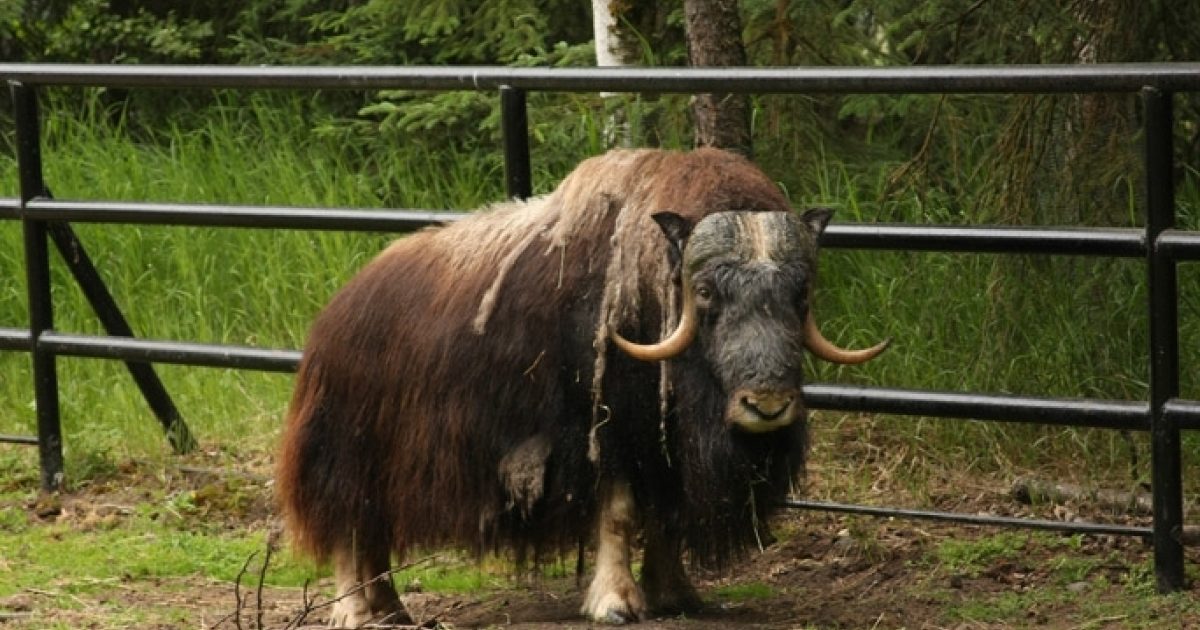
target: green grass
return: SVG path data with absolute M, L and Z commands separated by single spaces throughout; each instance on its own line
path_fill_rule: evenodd
M 846 345 L 865 345 L 890 335 L 895 345 L 880 359 L 864 366 L 810 365 L 813 380 L 918 388 L 1138 400 L 1146 396 L 1147 367 L 1144 271 L 1140 262 L 1048 257 L 831 250 L 824 252 L 816 310 L 828 336 Z M 58 198 L 329 206 L 470 209 L 503 196 L 503 171 L 494 137 L 456 144 L 417 134 L 389 137 L 387 150 L 365 150 L 345 135 L 358 132 L 321 118 L 318 97 L 273 94 L 223 95 L 216 106 L 151 131 L 139 125 L 137 113 L 109 107 L 101 94 L 64 91 L 47 107 L 44 158 L 47 181 Z M 139 226 L 77 225 L 79 235 L 139 336 L 289 349 L 301 346 L 310 320 L 332 293 L 393 236 L 380 234 Z M 782 133 L 768 121 L 760 123 L 760 160 L 798 206 L 834 206 L 839 221 L 900 221 L 959 224 L 990 220 L 995 213 L 966 196 L 979 177 L 957 179 L 958 194 L 926 186 L 896 187 L 889 177 L 907 156 L 873 146 L 839 146 L 817 132 Z M 923 452 L 973 468 L 1034 467 L 1084 458 L 1106 475 L 1126 474 L 1131 444 L 1115 432 L 923 419 L 879 419 Z M 120 364 L 84 358 L 59 361 L 68 463 L 76 467 L 93 451 L 120 458 L 167 454 L 160 430 Z M 289 394 L 290 376 L 203 368 L 159 366 L 168 389 L 202 443 L 270 445 Z M 536 189 L 547 190 L 580 158 L 603 148 L 603 106 L 582 97 L 537 98 L 531 111 Z M 0 356 L 0 433 L 33 433 L 34 418 L 27 356 L 3 352 Z M 26 319 L 21 234 L 15 222 L 1 222 L 0 235 L 0 326 L 23 326 Z M 1182 273 L 1183 395 L 1200 398 L 1200 317 L 1200 276 L 1186 267 Z M 101 328 L 61 263 L 53 262 L 57 330 L 98 334 Z M 687 143 L 679 99 L 664 98 L 633 119 L 652 128 L 671 147 Z M 1186 222 L 1198 213 L 1197 173 L 1188 170 L 1180 180 L 1180 206 Z M 8 153 L 0 155 L 0 196 L 16 195 L 15 165 Z M 1200 442 L 1185 440 L 1187 474 L 1196 473 Z M 1144 477 L 1148 451 L 1143 435 L 1131 437 Z
M 1000 560 L 1010 560 L 1019 558 L 1030 538 L 1030 534 L 1016 533 L 1005 533 L 972 540 L 947 540 L 940 543 L 933 554 L 941 567 L 956 573 L 976 574 L 981 570 Z
M 750 582 L 725 586 L 715 589 L 714 594 L 718 599 L 735 602 L 741 602 L 765 599 L 771 598 L 777 594 L 776 589 L 760 582 Z
M 233 583 L 247 558 L 266 547 L 262 533 L 233 533 L 217 535 L 185 531 L 167 531 L 139 517 L 139 522 L 111 530 L 99 529 L 84 533 L 67 526 L 51 525 L 23 528 L 5 528 L 0 537 L 7 551 L 5 561 L 14 570 L 0 581 L 0 597 L 29 588 L 53 587 L 64 592 L 85 591 L 114 577 L 133 580 L 161 577 L 202 576 Z M 290 558 L 275 559 L 267 576 L 267 585 L 299 586 L 312 575 L 312 567 Z
M 1198 611 L 1194 597 L 1184 594 L 1166 596 L 1139 592 L 1138 585 L 1112 584 L 1097 580 L 1088 583 L 1082 590 L 1076 591 L 1063 587 L 1038 588 L 1020 592 L 1005 590 L 960 597 L 952 593 L 943 592 L 938 596 L 943 602 L 943 616 L 949 624 L 996 624 L 1002 626 L 1025 627 L 1043 626 L 1049 623 L 1068 623 L 1070 628 L 1093 629 L 1116 627 L 1146 629 L 1176 626 L 1182 617 L 1195 615 Z M 1152 588 L 1152 575 L 1149 579 Z
M 949 623 L 1042 625 L 1049 621 L 1070 623 L 1071 628 L 1103 628 L 1108 627 L 1151 628 L 1200 613 L 1200 604 L 1189 594 L 1157 595 L 1152 563 L 1148 560 L 1130 565 L 1128 559 L 1080 550 L 1081 536 L 1067 537 L 1045 533 L 1021 533 L 1006 532 L 968 540 L 943 540 L 928 552 L 925 581 L 931 597 L 939 602 L 945 618 Z M 987 571 L 994 568 L 1029 573 L 1048 571 L 1048 580 L 1037 579 L 1037 588 L 1016 588 L 1004 582 L 964 589 L 942 587 L 947 577 L 953 575 L 988 582 Z M 1124 568 L 1115 578 L 1109 574 L 1118 568 Z
M 131 515 L 110 518 L 96 517 L 95 521 L 82 524 L 77 521 L 50 524 L 30 522 L 24 511 L 9 503 L 0 522 L 0 538 L 6 570 L 0 576 L 0 598 L 31 589 L 69 594 L 88 593 L 119 580 L 146 581 L 156 578 L 199 576 L 230 583 L 234 582 L 249 558 L 254 557 L 254 579 L 266 546 L 266 532 L 248 529 L 194 528 L 169 502 L 159 506 L 143 503 L 133 506 Z M 315 575 L 315 568 L 310 562 L 296 558 L 286 551 L 274 554 L 265 584 L 276 586 L 300 586 Z
M 198 608 L 188 589 L 205 589 L 205 601 L 219 600 L 218 609 L 204 611 L 217 616 L 233 610 L 235 582 L 247 594 L 262 586 L 290 589 L 297 601 L 302 586 L 318 604 L 332 597 L 329 569 L 293 553 L 282 541 L 268 553 L 267 548 L 275 524 L 263 514 L 270 501 L 270 486 L 260 478 L 232 473 L 199 478 L 182 475 L 178 463 L 117 460 L 94 453 L 74 469 L 87 482 L 76 481 L 79 491 L 64 498 L 60 515 L 42 521 L 30 506 L 39 504 L 35 456 L 31 450 L 0 450 L 0 568 L 0 609 L 33 594 L 38 600 L 38 627 L 71 627 L 75 609 L 81 619 L 104 619 L 104 627 L 129 627 L 151 623 L 170 623 L 172 601 L 182 603 L 175 622 L 194 625 Z M 452 550 L 409 558 L 409 568 L 397 568 L 393 578 L 399 588 L 449 594 L 473 594 L 512 585 L 513 566 L 502 558 L 475 558 Z M 261 464 L 263 454 L 208 453 L 185 460 L 207 470 L 238 469 L 241 465 L 220 463 L 252 457 Z M 127 590 L 147 599 L 144 606 L 107 607 L 115 595 Z
M 216 109 L 197 129 L 170 128 L 148 143 L 119 121 L 114 127 L 95 120 L 108 117 L 93 101 L 81 111 L 60 111 L 48 117 L 44 156 L 47 180 L 58 198 L 111 199 L 292 205 L 397 206 L 458 208 L 479 205 L 501 187 L 493 167 L 469 156 L 372 156 L 347 164 L 326 138 L 296 132 L 288 126 L 294 112 L 267 114 L 263 107 Z M 77 225 L 79 236 L 139 336 L 283 348 L 300 348 L 311 318 L 337 287 L 390 240 L 391 235 L 273 230 L 233 230 L 179 227 Z M 159 429 L 120 363 L 64 358 L 59 365 L 67 448 L 107 451 L 131 455 L 163 448 Z M 291 380 L 287 375 L 159 366 L 167 388 L 202 441 L 268 440 L 286 402 Z M 0 432 L 31 434 L 34 424 L 27 356 L 3 352 L 0 361 Z M 22 326 L 26 320 L 20 225 L 5 221 L 0 224 L 0 277 L 12 280 L 0 284 L 0 326 Z M 92 311 L 57 258 L 53 262 L 55 325 L 58 330 L 88 333 L 102 332 Z M 14 165 L 9 157 L 0 155 L 0 195 L 15 195 Z M 361 174 L 362 168 L 389 172 L 389 191 L 373 190 Z

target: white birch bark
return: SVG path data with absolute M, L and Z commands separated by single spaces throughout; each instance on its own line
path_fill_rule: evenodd
M 623 34 L 623 27 L 618 16 L 614 14 L 611 0 L 592 0 L 594 41 L 595 53 L 598 67 L 621 67 L 635 65 L 636 56 L 627 42 L 634 39 L 627 34 Z M 632 142 L 627 116 L 624 110 L 618 107 L 606 119 L 604 127 L 604 136 L 609 146 L 630 146 Z M 605 99 L 611 99 L 619 95 L 612 92 L 601 92 L 600 96 Z

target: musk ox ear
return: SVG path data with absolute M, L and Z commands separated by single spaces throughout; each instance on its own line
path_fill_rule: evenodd
M 821 234 L 831 219 L 833 212 L 830 208 L 819 207 L 809 209 L 803 212 L 801 216 L 802 221 L 810 228 L 815 235 Z
M 663 232 L 669 244 L 668 253 L 669 259 L 673 272 L 678 270 L 681 264 L 683 251 L 692 230 L 692 225 L 679 215 L 670 211 L 661 211 L 650 216 L 656 222 Z

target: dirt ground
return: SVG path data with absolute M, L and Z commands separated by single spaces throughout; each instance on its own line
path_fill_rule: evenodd
M 702 572 L 692 574 L 707 607 L 694 615 L 648 619 L 636 627 L 699 630 L 731 627 L 772 629 L 939 628 L 971 629 L 1036 627 L 1061 629 L 1172 628 L 1200 627 L 1200 589 L 1166 597 L 1154 594 L 1150 546 L 1140 539 L 1106 536 L 1074 536 L 788 510 L 774 524 L 779 541 L 722 573 Z M 34 628 L 115 628 L 111 620 L 120 610 L 145 609 L 148 628 L 277 629 L 324 627 L 331 585 L 327 578 L 307 588 L 258 587 L 251 572 L 240 585 L 199 577 L 159 578 L 115 577 L 74 598 L 71 607 L 55 606 L 57 593 L 33 588 L 0 599 L 0 630 Z M 225 506 L 215 494 L 206 517 L 224 519 L 226 527 L 265 531 L 277 526 L 271 507 L 269 480 L 262 472 L 179 467 L 169 475 L 131 464 L 62 497 L 57 510 L 32 502 L 23 507 L 31 514 L 42 509 L 44 519 L 83 529 L 95 526 L 95 518 L 123 518 L 106 512 L 104 507 L 144 501 L 147 486 L 169 486 L 168 492 L 190 487 L 198 497 L 230 474 L 240 480 L 237 506 Z M 572 570 L 557 577 L 541 577 L 533 584 L 501 579 L 505 586 L 469 595 L 414 591 L 402 595 L 409 612 L 423 627 L 551 629 L 592 627 L 578 615 L 581 591 Z M 949 478 L 924 494 L 933 507 L 968 512 L 1147 524 L 1145 516 L 1117 516 L 1081 505 L 1028 506 L 1015 500 L 1002 480 L 972 478 L 971 483 Z M 912 500 L 895 488 L 882 488 L 881 504 L 902 505 Z M 1188 550 L 1189 570 L 1200 561 L 1200 552 Z M 818 478 L 838 471 L 819 466 L 812 473 Z
M 959 629 L 1035 627 L 1068 629 L 1145 627 L 1177 628 L 1200 627 L 1200 611 L 1194 604 L 1157 611 L 1122 611 L 1124 580 L 1150 553 L 1141 541 L 1103 537 L 1085 540 L 1078 552 L 1107 558 L 1087 580 L 1063 586 L 1055 575 L 1052 554 L 1032 554 L 991 563 L 978 572 L 958 573 L 928 562 L 930 549 L 941 541 L 981 535 L 979 531 L 910 522 L 850 519 L 821 514 L 785 515 L 783 527 L 793 531 L 790 537 L 722 574 L 700 574 L 695 581 L 708 606 L 694 615 L 648 619 L 636 627 L 681 630 L 705 630 L 733 627 L 777 630 L 798 628 L 952 628 Z M 297 588 L 256 588 L 249 577 L 236 594 L 233 584 L 200 578 L 170 578 L 149 580 L 122 580 L 94 595 L 79 598 L 81 606 L 66 610 L 50 609 L 51 594 L 32 590 L 0 601 L 0 608 L 11 611 L 5 628 L 74 627 L 113 628 L 103 619 L 106 608 L 170 609 L 174 618 L 154 623 L 150 628 L 272 629 L 325 627 L 329 580 L 314 585 L 309 593 Z M 523 586 L 513 585 L 474 596 L 408 592 L 402 597 L 410 613 L 423 627 L 544 629 L 591 628 L 578 614 L 581 593 L 573 577 L 561 577 Z M 1014 596 L 1020 609 L 995 617 L 972 619 L 953 612 L 958 603 L 999 600 Z M 738 585 L 751 585 L 753 596 L 736 596 Z M 1048 597 L 1020 597 L 1037 592 L 1050 593 Z M 847 525 L 858 529 L 849 535 Z
M 1194 607 L 1185 614 L 1174 608 L 1160 612 L 1122 610 L 1121 584 L 1149 551 L 1138 541 L 1103 539 L 1086 542 L 1080 553 L 1106 555 L 1109 563 L 1097 570 L 1106 578 L 1057 585 L 1050 557 L 1029 556 L 999 562 L 973 574 L 947 572 L 927 565 L 929 547 L 941 540 L 965 535 L 952 527 L 875 522 L 863 525 L 872 550 L 846 535 L 845 519 L 813 515 L 793 518 L 803 531 L 751 558 L 724 575 L 704 574 L 695 579 L 707 605 L 706 610 L 685 616 L 647 619 L 637 627 L 679 630 L 712 630 L 731 627 L 775 630 L 809 628 L 945 628 L 966 629 L 1031 627 L 1067 629 L 1148 627 L 1153 628 L 1200 628 L 1200 615 Z M 513 587 L 476 596 L 447 596 L 429 592 L 403 595 L 409 613 L 426 627 L 552 629 L 596 627 L 579 618 L 581 594 L 572 577 L 525 587 Z M 304 607 L 294 591 L 269 591 L 264 628 L 284 628 L 296 622 L 296 612 Z M 1021 608 L 997 618 L 966 619 L 951 612 L 959 602 L 1004 600 L 1016 595 Z M 766 586 L 762 593 L 748 598 L 721 595 L 740 585 Z M 303 623 L 323 624 L 321 611 L 313 611 Z M 1062 596 L 1019 598 L 1042 589 Z M 231 620 L 213 627 L 236 628 Z M 1106 598 L 1119 608 L 1101 605 Z M 243 620 L 245 628 L 257 627 Z

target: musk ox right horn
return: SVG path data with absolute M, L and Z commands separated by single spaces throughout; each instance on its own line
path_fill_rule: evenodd
M 620 349 L 633 358 L 649 362 L 668 360 L 684 352 L 694 339 L 698 328 L 698 321 L 694 293 L 686 280 L 683 287 L 683 304 L 681 316 L 678 326 L 668 337 L 655 344 L 644 345 L 630 342 L 614 330 L 610 335 L 613 341 Z
M 889 338 L 869 348 L 857 350 L 849 350 L 838 347 L 824 337 L 820 331 L 810 310 L 805 321 L 804 342 L 805 347 L 816 356 L 830 362 L 841 364 L 861 364 L 874 358 L 888 348 L 891 342 Z

